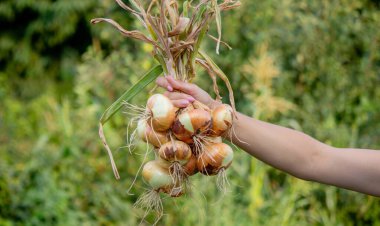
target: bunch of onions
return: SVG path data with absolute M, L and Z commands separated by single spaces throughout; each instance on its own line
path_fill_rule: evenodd
M 194 175 L 198 172 L 209 176 L 216 175 L 225 179 L 225 171 L 231 164 L 233 157 L 233 152 L 230 146 L 222 142 L 221 135 L 225 134 L 232 126 L 233 114 L 232 108 L 228 105 L 222 104 L 213 109 L 211 109 L 197 101 L 185 108 L 178 109 L 174 107 L 170 100 L 165 96 L 161 94 L 155 94 L 148 99 L 146 107 L 148 117 L 143 118 L 139 121 L 136 129 L 140 138 L 153 146 L 156 154 L 156 160 L 149 162 L 144 166 L 143 173 L 144 178 L 154 191 L 166 193 L 173 197 L 178 197 L 185 193 L 189 177 Z

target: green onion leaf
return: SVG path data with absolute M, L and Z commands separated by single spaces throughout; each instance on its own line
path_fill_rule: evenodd
M 122 102 L 129 101 L 140 92 L 149 84 L 154 81 L 157 77 L 161 75 L 163 70 L 161 65 L 156 66 L 147 73 L 134 85 L 128 90 L 111 105 L 103 114 L 100 120 L 99 125 L 99 135 L 103 143 L 103 144 L 107 151 L 110 159 L 112 168 L 116 179 L 120 179 L 120 177 L 115 163 L 113 157 L 112 153 L 106 141 L 103 130 L 103 127 L 108 120 L 118 111 L 120 110 L 124 103 Z

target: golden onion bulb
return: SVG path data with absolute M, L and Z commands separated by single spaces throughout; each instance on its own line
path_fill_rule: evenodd
M 187 176 L 191 176 L 196 174 L 198 172 L 197 161 L 198 158 L 194 155 L 192 155 L 190 159 L 188 161 L 183 167 L 184 171 L 185 172 Z
M 226 104 L 224 104 L 217 106 L 212 112 L 212 125 L 211 134 L 216 136 L 220 136 L 228 130 L 232 125 L 233 115 L 233 111 L 232 107 Z
M 185 143 L 181 141 L 174 140 L 167 143 L 161 146 L 158 152 L 159 157 L 169 162 L 177 162 L 181 164 L 181 165 L 185 165 L 188 162 L 192 155 L 191 149 L 188 144 Z
M 177 139 L 189 144 L 193 143 L 192 136 L 199 134 L 204 134 L 210 129 L 212 121 L 210 113 L 208 111 L 201 109 L 192 109 L 194 110 L 185 111 L 178 115 L 173 124 L 172 129 L 173 133 Z
M 152 129 L 145 120 L 140 120 L 137 125 L 137 133 L 139 138 L 146 142 L 147 142 L 151 144 L 155 147 L 159 147 L 169 141 L 169 139 L 166 133 L 161 132 L 157 132 Z
M 173 181 L 171 176 L 170 175 L 169 170 L 167 165 L 165 165 L 162 161 L 156 160 L 152 160 L 154 161 L 150 161 L 145 164 L 142 171 L 142 175 L 145 181 L 154 189 L 159 189 L 166 186 L 171 186 L 173 185 Z
M 206 146 L 204 152 L 198 157 L 197 166 L 200 173 L 207 175 L 216 175 L 222 169 L 227 169 L 230 165 L 232 162 L 234 154 L 232 149 L 229 145 L 222 143 L 216 143 L 218 144 L 214 144 Z
M 149 123 L 155 131 L 162 132 L 167 131 L 172 125 L 175 119 L 176 115 L 177 108 L 173 105 L 170 99 L 165 96 L 161 94 L 154 94 L 148 99 L 147 104 L 147 109 L 150 111 L 151 115 L 150 120 L 149 118 Z

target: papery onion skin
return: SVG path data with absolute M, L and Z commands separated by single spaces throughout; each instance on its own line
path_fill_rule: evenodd
M 161 94 L 154 94 L 148 99 L 147 104 L 147 109 L 150 111 L 151 115 L 150 119 L 148 121 L 149 123 L 155 131 L 162 132 L 167 131 L 172 125 L 175 119 L 178 108 L 175 107 L 172 103 L 170 99 L 165 96 Z
M 137 125 L 137 132 L 140 139 L 151 144 L 155 147 L 159 147 L 164 144 L 170 141 L 166 133 L 154 131 L 148 124 L 146 121 L 142 120 L 140 120 Z
M 191 149 L 188 144 L 185 143 L 181 141 L 174 140 L 167 143 L 161 146 L 158 152 L 160 158 L 165 160 L 169 162 L 178 162 L 182 165 L 186 164 L 188 162 L 192 155 L 192 153 Z
M 222 137 L 218 136 L 212 137 L 214 136 L 209 136 L 206 138 L 204 138 L 204 142 L 206 145 L 211 144 L 209 145 L 214 144 L 222 143 L 223 141 Z
M 154 189 L 159 189 L 166 186 L 173 186 L 173 181 L 171 176 L 170 175 L 167 165 L 163 164 L 163 162 L 158 160 L 152 160 L 154 161 L 150 161 L 145 164 L 142 171 L 142 175 L 145 181 Z
M 206 111 L 211 112 L 211 109 L 206 105 L 196 100 L 192 103 L 192 104 L 195 110 L 196 109 L 201 109 Z
M 232 107 L 226 104 L 222 104 L 213 109 L 212 114 L 212 124 L 211 135 L 216 136 L 220 136 L 224 133 L 229 129 L 231 128 L 233 119 L 233 111 Z
M 214 144 L 206 146 L 204 151 L 200 157 L 199 155 L 197 162 L 198 171 L 205 175 L 217 175 L 221 168 L 222 169 L 226 169 L 231 165 L 233 158 L 233 152 L 232 148 L 228 145 L 223 143 L 217 143 L 219 144 Z
M 208 111 L 201 109 L 194 109 L 189 111 L 185 111 L 178 115 L 172 127 L 172 131 L 176 138 L 186 143 L 190 144 L 194 143 L 193 142 L 192 136 L 199 134 L 205 134 L 211 128 L 212 120 L 211 115 Z
M 187 176 L 192 176 L 199 172 L 198 170 L 197 163 L 198 158 L 194 155 L 192 155 L 188 162 L 183 166 L 183 168 Z

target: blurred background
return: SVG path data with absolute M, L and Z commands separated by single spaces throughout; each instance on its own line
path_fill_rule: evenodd
M 0 225 L 138 225 L 144 212 L 131 206 L 147 187 L 139 176 L 132 191 L 133 196 L 126 193 L 143 159 L 139 154 L 132 155 L 124 148 L 126 137 L 127 116 L 120 111 L 104 129 L 121 174 L 120 182 L 114 179 L 108 157 L 98 137 L 98 121 L 103 111 L 155 64 L 149 54 L 151 47 L 123 37 L 108 24 L 90 25 L 90 19 L 96 17 L 113 18 L 129 29 L 141 29 L 139 23 L 111 0 L 1 0 L 0 8 Z M 302 131 L 324 142 L 337 147 L 356 147 L 380 149 L 380 0 L 274 0 L 260 1 L 242 0 L 243 7 L 223 15 L 223 39 L 234 48 L 230 51 L 223 47 L 219 56 L 215 54 L 215 43 L 209 39 L 204 46 L 230 78 L 234 89 L 238 110 L 256 118 Z M 228 173 L 230 184 L 229 192 L 223 196 L 215 187 L 215 179 L 196 175 L 193 180 L 195 188 L 191 194 L 177 199 L 163 198 L 165 214 L 158 225 L 380 225 L 380 199 L 325 185 L 298 180 L 249 157 L 242 150 L 236 150 L 236 158 Z M 201 70 L 195 82 L 212 93 L 210 79 Z M 153 84 L 131 102 L 137 105 L 143 105 Z M 220 82 L 224 100 L 228 100 L 226 87 Z M 141 143 L 136 153 L 143 153 L 146 147 Z M 148 216 L 148 222 L 153 222 L 153 216 Z M 210 32 L 217 33 L 213 27 Z

